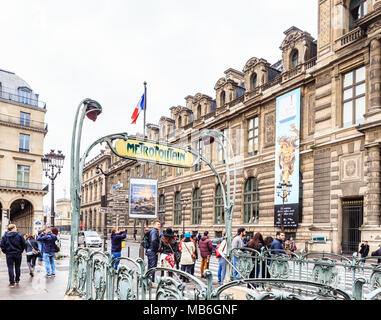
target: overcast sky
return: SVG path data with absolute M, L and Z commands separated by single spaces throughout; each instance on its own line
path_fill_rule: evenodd
M 14 72 L 26 81 L 47 105 L 46 121 L 50 127 L 43 146 L 45 154 L 51 149 L 62 150 L 66 156 L 64 172 L 56 179 L 56 199 L 63 197 L 66 187 L 66 197 L 70 196 L 70 175 L 69 171 L 71 136 L 75 110 L 82 99 L 91 98 L 101 103 L 103 112 L 96 122 L 86 120 L 83 128 L 82 150 L 98 138 L 107 134 L 121 132 L 135 133 L 143 129 L 143 116 L 139 118 L 137 125 L 131 125 L 131 114 L 143 91 L 143 82 L 148 81 L 147 123 L 158 123 L 161 116 L 170 116 L 169 107 L 185 104 L 185 97 L 200 92 L 215 98 L 214 85 L 229 67 L 241 71 L 248 60 L 254 56 L 274 63 L 281 59 L 280 46 L 285 36 L 283 32 L 293 25 L 317 37 L 317 0 L 269 0 L 265 1 L 253 0 L 228 1 L 224 0 L 195 0 L 189 1 L 167 0 L 75 0 L 58 1 L 54 0 L 0 0 L 0 27 L 1 33 L 0 68 Z M 44 204 L 50 205 L 50 193 L 44 197 Z M 44 177 L 46 183 L 51 182 Z

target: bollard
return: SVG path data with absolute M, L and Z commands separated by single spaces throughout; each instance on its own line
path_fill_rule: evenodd
M 130 258 L 130 246 L 127 247 L 128 252 L 128 256 L 127 254 L 128 258 Z

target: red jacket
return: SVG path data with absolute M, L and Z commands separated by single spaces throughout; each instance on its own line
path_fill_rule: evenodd
M 212 255 L 213 247 L 211 240 L 206 236 L 203 236 L 199 242 L 200 255 L 204 258 Z

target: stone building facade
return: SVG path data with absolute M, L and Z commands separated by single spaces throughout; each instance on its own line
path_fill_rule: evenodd
M 281 60 L 273 64 L 262 58 L 251 57 L 241 70 L 228 69 L 215 85 L 215 98 L 199 93 L 185 97 L 185 106 L 171 107 L 171 117 L 161 117 L 157 129 L 158 140 L 185 146 L 190 145 L 211 160 L 226 183 L 224 156 L 217 144 L 206 145 L 202 142 L 200 134 L 204 128 L 222 130 L 232 142 L 237 172 L 237 190 L 233 221 L 233 232 L 240 227 L 245 227 L 250 234 L 260 231 L 264 236 L 273 235 L 279 228 L 274 227 L 276 120 L 276 99 L 298 87 L 301 91 L 300 138 L 299 149 L 300 159 L 299 178 L 300 184 L 298 228 L 286 231 L 295 237 L 298 249 L 308 246 L 308 250 L 350 253 L 356 250 L 360 241 L 368 240 L 372 251 L 381 241 L 380 203 L 381 189 L 380 145 L 381 138 L 381 0 L 318 0 L 318 39 L 314 39 L 308 32 L 292 27 L 284 32 L 285 37 L 280 47 Z M 213 238 L 224 234 L 223 208 L 217 179 L 205 164 L 197 164 L 193 169 L 186 169 L 156 166 L 161 210 L 165 212 L 164 227 L 170 226 L 180 234 L 182 230 L 203 232 L 208 230 Z
M 1 234 L 5 233 L 8 223 L 15 223 L 21 233 L 36 233 L 43 223 L 43 197 L 48 191 L 48 186 L 42 183 L 43 179 L 43 170 L 41 160 L 43 153 L 44 139 L 48 130 L 47 124 L 44 122 L 46 110 L 46 105 L 25 81 L 11 71 L 0 70 L 0 210 Z

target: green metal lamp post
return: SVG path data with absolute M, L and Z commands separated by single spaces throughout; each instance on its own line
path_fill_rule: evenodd
M 105 189 L 104 204 L 107 209 L 107 203 L 108 185 L 108 178 L 110 174 L 109 172 L 106 172 L 102 170 L 102 168 L 97 165 L 96 168 L 96 174 L 98 174 L 101 172 L 105 177 Z M 107 249 L 107 210 L 104 214 L 104 250 L 106 253 Z
M 219 144 L 224 154 L 226 173 L 226 191 L 221 179 L 219 175 L 211 163 L 211 162 L 201 156 L 202 160 L 207 163 L 217 177 L 222 191 L 222 196 L 224 204 L 224 208 L 225 228 L 226 232 L 227 252 L 227 259 L 228 263 L 227 265 L 226 272 L 225 281 L 229 281 L 230 277 L 231 267 L 231 253 L 232 231 L 232 223 L 234 208 L 236 192 L 236 166 L 233 148 L 229 140 L 222 132 L 215 130 L 204 130 L 202 133 L 203 142 L 212 143 L 215 141 Z M 228 160 L 228 154 L 225 145 L 226 142 L 229 146 L 230 152 L 233 165 L 233 196 L 231 199 L 230 192 L 230 164 Z

